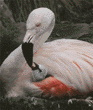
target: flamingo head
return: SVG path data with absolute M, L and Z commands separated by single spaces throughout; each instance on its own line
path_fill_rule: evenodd
M 28 43 L 28 46 L 30 42 L 31 43 L 33 44 L 33 53 L 35 53 L 42 45 L 48 38 L 50 35 L 54 27 L 55 21 L 55 16 L 54 14 L 50 9 L 46 8 L 38 8 L 34 10 L 29 14 L 28 20 L 27 18 L 26 28 L 27 30 L 23 41 L 24 43 Z
M 33 59 L 33 55 L 42 45 L 48 38 L 50 35 L 54 27 L 55 21 L 55 16 L 54 14 L 50 9 L 46 8 L 40 8 L 33 10 L 29 15 L 29 17 L 28 17 L 26 25 L 27 31 L 23 41 L 22 48 L 23 54 L 27 62 L 30 67 L 32 66 Z
M 33 73 L 32 71 L 32 81 L 35 82 L 40 81 L 44 79 L 45 79 L 45 78 L 47 75 L 47 69 L 44 65 L 40 64 L 36 64 L 34 61 L 34 64 L 36 65 L 32 66 Z

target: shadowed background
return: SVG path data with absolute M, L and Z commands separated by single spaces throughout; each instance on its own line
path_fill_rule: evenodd
M 21 44 L 25 34 L 26 30 L 26 21 L 29 14 L 33 9 L 41 7 L 46 7 L 52 10 L 55 14 L 56 18 L 56 22 L 55 27 L 51 35 L 47 41 L 51 41 L 55 39 L 67 38 L 83 40 L 93 43 L 93 0 L 48 0 L 0 0 L 0 66 L 4 60 L 10 53 L 12 51 L 16 48 Z M 90 107 L 87 103 L 81 102 L 83 103 L 79 102 L 78 101 L 76 105 L 74 100 L 73 104 L 69 105 L 64 101 L 58 102 L 44 100 L 40 99 L 35 99 L 27 98 L 25 99 L 19 100 L 18 105 L 17 107 L 16 104 L 15 106 L 16 100 L 11 102 L 11 100 L 10 99 L 10 103 L 8 99 L 2 100 L 4 99 L 0 99 L 1 106 L 1 110 L 4 110 L 10 106 L 9 110 L 13 110 L 25 108 L 25 110 L 27 110 L 31 109 L 31 110 L 35 109 L 39 110 L 39 109 L 44 110 L 53 110 L 51 109 L 60 110 L 69 110 L 69 109 L 73 110 L 76 108 L 83 110 L 92 110 L 93 105 L 91 106 Z M 8 103 L 7 106 L 3 106 L 6 104 L 4 103 Z M 1 83 L 0 85 L 1 87 Z M 30 103 L 29 101 L 30 99 Z

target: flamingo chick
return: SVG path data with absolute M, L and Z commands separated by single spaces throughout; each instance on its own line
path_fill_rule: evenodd
M 63 39 L 55 40 L 51 42 L 43 43 L 47 40 L 51 33 L 54 27 L 55 21 L 55 16 L 53 12 L 50 9 L 46 8 L 40 8 L 33 10 L 30 14 L 27 21 L 26 28 L 27 26 L 27 31 L 22 44 L 11 53 L 5 60 L 1 66 L 0 71 L 0 81 L 3 83 L 2 88 L 5 92 L 0 91 L 2 96 L 3 95 L 7 97 L 20 97 L 27 96 L 27 95 L 46 98 L 49 97 L 49 98 L 56 97 L 60 98 L 81 96 L 83 97 L 87 95 L 88 93 L 93 92 L 93 44 L 84 41 L 67 39 Z M 33 62 L 35 62 L 35 64 L 33 67 Z

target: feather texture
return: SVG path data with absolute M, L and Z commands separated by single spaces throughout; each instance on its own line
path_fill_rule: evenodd
M 25 42 L 17 48 L 7 57 L 3 63 L 0 68 L 0 83 L 3 84 L 1 88 L 5 90 L 7 92 L 3 94 L 1 90 L 0 92 L 0 96 L 2 94 L 7 97 L 23 97 L 27 95 L 41 97 L 45 98 L 48 97 L 50 98 L 55 97 L 63 98 L 66 97 L 80 96 L 84 96 L 91 92 L 93 92 L 93 44 L 84 41 L 67 39 L 61 39 L 50 42 L 44 43 L 50 35 L 53 29 L 55 22 L 55 17 L 54 13 L 50 10 L 46 8 L 40 8 L 33 10 L 30 14 L 27 21 L 27 31 L 23 41 Z M 37 63 L 39 66 L 37 67 L 40 67 L 39 70 L 31 69 L 30 66 L 31 68 L 33 62 Z M 31 50 L 31 53 L 29 49 L 33 50 L 33 53 Z M 28 52 L 31 55 L 27 55 Z M 30 47 L 29 46 L 29 45 L 34 45 Z M 22 47 L 23 45 L 23 50 L 22 52 Z
M 93 47 L 92 49 L 93 44 L 91 44 L 87 42 L 77 40 L 65 39 L 59 39 L 61 40 L 57 40 L 50 42 L 44 44 L 41 49 L 39 49 L 37 53 L 34 54 L 34 61 L 39 64 L 39 63 L 45 65 L 48 71 L 48 75 L 49 74 L 57 79 L 55 83 L 59 82 L 57 80 L 59 80 L 61 85 L 61 83 L 62 83 L 66 85 L 68 87 L 70 87 L 75 88 L 73 89 L 82 93 L 90 93 L 88 92 L 93 91 Z M 52 80 L 49 82 L 52 83 Z M 66 87 L 62 87 L 62 89 L 64 88 Z M 44 81 L 40 82 L 43 83 L 43 82 Z M 74 95 L 73 93 L 72 96 Z M 38 83 L 37 84 L 38 86 Z

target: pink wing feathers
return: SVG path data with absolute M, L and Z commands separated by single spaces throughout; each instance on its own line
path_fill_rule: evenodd
M 38 63 L 45 65 L 48 71 L 48 74 L 52 76 L 43 80 L 44 81 L 33 83 L 41 89 L 44 90 L 44 94 L 49 94 L 50 96 L 54 95 L 53 96 L 61 97 L 68 96 L 72 97 L 77 95 L 81 95 L 83 96 L 88 93 L 92 91 L 93 91 L 93 51 L 92 44 L 83 41 L 73 40 L 62 39 L 64 40 L 59 39 L 61 40 L 56 40 L 51 42 L 45 43 L 42 47 L 34 56 L 34 60 L 37 64 Z

